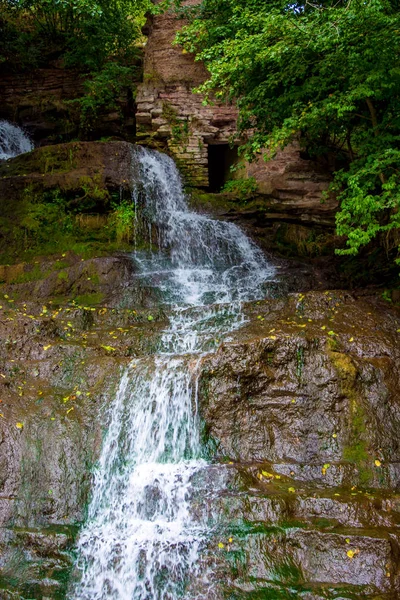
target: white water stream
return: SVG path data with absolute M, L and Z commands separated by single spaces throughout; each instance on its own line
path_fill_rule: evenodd
M 194 520 L 189 509 L 193 474 L 208 467 L 201 457 L 196 391 L 196 374 L 200 357 L 242 324 L 241 302 L 264 297 L 266 283 L 274 277 L 274 268 L 269 265 L 261 252 L 237 226 L 191 212 L 187 205 L 179 175 L 174 162 L 168 156 L 135 147 L 132 160 L 137 211 L 145 214 L 149 232 L 157 236 L 159 251 L 136 252 L 134 257 L 143 285 L 152 289 L 171 312 L 169 325 L 163 332 L 157 355 L 133 361 L 123 374 L 115 401 L 111 408 L 110 420 L 94 482 L 93 495 L 86 524 L 81 532 L 78 545 L 80 578 L 69 597 L 82 600 L 172 600 L 197 596 L 186 588 L 189 580 L 206 577 L 199 567 L 199 558 L 208 534 L 207 528 Z
M 33 144 L 21 128 L 8 122 L 9 121 L 0 120 L 0 160 L 6 160 L 28 152 L 33 149 Z

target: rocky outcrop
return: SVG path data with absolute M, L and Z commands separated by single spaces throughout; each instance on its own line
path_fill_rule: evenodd
M 257 182 L 257 192 L 263 196 L 265 211 L 264 218 L 277 221 L 328 226 L 334 226 L 334 216 L 338 206 L 336 198 L 331 194 L 325 194 L 330 182 L 330 174 L 315 162 L 303 157 L 298 144 L 292 144 L 279 152 L 274 159 L 267 162 L 263 159 L 246 165 L 244 169 L 247 177 L 253 177 Z
M 102 269 L 109 276 L 108 285 L 116 287 L 112 309 L 103 303 L 95 308 L 87 294 L 78 301 L 70 302 L 48 298 L 35 302 L 23 284 L 3 287 L 0 310 L 0 598 L 65 598 L 73 561 L 72 551 L 79 524 L 83 521 L 92 482 L 92 471 L 101 447 L 103 429 L 107 426 L 109 404 L 120 378 L 121 368 L 135 357 L 153 353 L 163 318 L 153 311 L 151 321 L 139 298 L 131 294 L 125 308 L 117 308 L 123 299 L 113 279 L 118 269 L 110 269 L 111 259 L 104 259 Z M 93 269 L 93 260 L 83 267 Z M 121 258 L 122 269 L 127 266 Z
M 28 301 L 33 298 L 40 302 L 48 302 L 60 304 L 69 302 L 91 306 L 121 307 L 138 306 L 152 308 L 158 312 L 157 299 L 151 287 L 147 287 L 136 274 L 131 256 L 121 252 L 111 256 L 102 256 L 85 260 L 71 251 L 58 256 L 48 257 L 43 257 L 33 263 L 20 263 L 13 265 L 0 265 L 0 282 L 2 293 L 12 296 L 16 295 L 18 299 Z
M 103 195 L 103 202 L 107 197 L 107 189 L 129 188 L 130 184 L 131 154 L 132 145 L 125 142 L 72 142 L 72 143 L 43 147 L 5 162 L 0 163 L 0 192 L 3 202 L 7 200 L 15 202 L 20 198 L 25 189 L 29 189 L 31 193 L 42 193 L 47 190 L 58 189 L 62 192 L 69 193 L 77 192 L 82 195 L 91 193 L 101 201 Z
M 372 486 L 400 487 L 400 450 L 396 431 L 400 422 L 400 407 L 396 391 L 400 383 L 399 358 L 399 316 L 362 300 L 355 300 L 349 293 L 329 292 L 294 296 L 281 302 L 267 301 L 254 306 L 249 314 L 250 322 L 241 341 L 221 347 L 216 355 L 204 360 L 202 377 L 200 410 L 208 426 L 208 433 L 218 445 L 218 455 L 241 461 L 269 461 L 277 464 L 282 472 L 288 474 L 292 471 L 301 479 L 333 484 L 369 482 Z
M 400 383 L 399 358 L 400 315 L 372 299 L 357 298 L 345 293 L 331 292 L 323 294 L 294 295 L 285 300 L 260 302 L 248 308 L 248 324 L 234 342 L 221 345 L 217 353 L 203 359 L 199 381 L 199 411 L 204 423 L 204 438 L 213 454 L 226 466 L 216 466 L 204 497 L 198 499 L 198 513 L 215 524 L 216 534 L 210 547 L 220 549 L 214 583 L 223 579 L 231 598 L 251 598 L 255 597 L 324 599 L 382 598 L 393 600 L 400 594 L 399 533 L 400 450 L 397 433 L 400 423 L 400 407 L 397 391 Z M 207 508 L 207 503 L 220 508 L 212 514 Z
M 398 497 L 373 491 L 337 488 L 326 489 L 308 484 L 297 484 L 289 477 L 282 476 L 266 466 L 251 469 L 230 464 L 215 469 L 208 488 L 198 505 L 199 512 L 208 502 L 220 507 L 216 515 L 204 510 L 204 517 L 214 524 L 215 536 L 210 543 L 209 549 L 215 556 L 213 586 L 223 588 L 223 593 L 233 598 L 260 598 L 323 600 L 343 599 L 396 600 L 400 590 L 399 570 Z M 218 489 L 223 481 L 225 493 L 213 493 L 213 489 Z
M 370 599 L 394 600 L 399 592 L 400 452 L 398 441 L 400 414 L 398 403 L 400 314 L 374 297 L 357 297 L 345 292 L 313 293 L 251 303 L 243 308 L 248 322 L 214 353 L 194 361 L 205 448 L 214 465 L 194 476 L 207 478 L 194 484 L 193 517 L 213 531 L 202 568 L 207 569 L 212 556 L 215 583 L 233 598 L 268 597 Z M 0 313 L 0 473 L 0 582 L 6 598 L 64 598 L 73 563 L 72 550 L 90 490 L 92 467 L 100 451 L 103 428 L 107 426 L 109 400 L 115 393 L 122 368 L 135 358 L 154 355 L 166 317 L 146 293 L 135 293 L 135 272 L 127 256 L 79 261 L 67 255 L 60 271 L 69 277 L 48 275 L 49 282 L 3 283 Z M 73 281 L 81 286 L 82 298 L 45 297 L 54 281 Z M 133 285 L 125 298 L 117 280 L 123 273 L 124 285 Z M 103 298 L 90 298 L 96 287 L 105 294 Z M 42 289 L 44 295 L 37 303 L 32 297 Z M 206 587 L 204 597 L 214 597 Z
M 68 69 L 57 63 L 46 68 L 40 68 L 23 72 L 2 74 L 0 78 L 0 117 L 22 125 L 31 135 L 37 144 L 43 145 L 71 139 L 77 136 L 79 132 L 79 115 L 76 106 L 68 103 L 84 95 L 84 83 L 88 76 L 73 69 Z M 120 136 L 135 135 L 134 104 L 127 91 L 125 97 L 120 98 L 118 104 L 118 110 L 108 111 L 102 111 L 91 135 L 104 136 Z

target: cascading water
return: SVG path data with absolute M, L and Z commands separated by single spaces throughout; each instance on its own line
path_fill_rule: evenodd
M 196 371 L 201 355 L 215 347 L 215 339 L 222 340 L 242 324 L 241 302 L 263 297 L 265 284 L 274 277 L 274 268 L 267 263 L 262 253 L 237 226 L 194 213 L 188 209 L 179 175 L 174 162 L 168 156 L 135 147 L 132 162 L 134 171 L 136 214 L 144 214 L 147 225 L 158 241 L 158 251 L 136 251 L 134 257 L 143 285 L 150 287 L 171 311 L 169 326 L 163 332 L 157 356 L 135 360 L 123 374 L 115 402 L 111 408 L 110 423 L 105 438 L 95 481 L 87 522 L 81 533 L 78 546 L 80 579 L 70 594 L 71 599 L 92 600 L 167 600 L 197 595 L 187 590 L 189 580 L 205 577 L 198 568 L 200 555 L 208 533 L 207 528 L 193 518 L 190 508 L 193 475 L 208 467 L 202 459 L 196 403 Z
M 6 160 L 31 151 L 33 147 L 32 143 L 21 128 L 6 121 L 0 119 L 0 160 Z

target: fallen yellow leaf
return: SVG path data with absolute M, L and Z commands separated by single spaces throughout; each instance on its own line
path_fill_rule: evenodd
M 268 472 L 264 471 L 262 471 L 262 475 L 265 477 L 269 478 L 273 478 L 274 476 L 274 475 Z

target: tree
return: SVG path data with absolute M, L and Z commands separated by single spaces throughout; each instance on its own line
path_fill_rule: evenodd
M 14 46 L 26 46 L 29 38 L 30 45 L 43 50 L 43 41 L 45 42 L 44 47 L 58 53 L 67 66 L 78 66 L 83 69 L 94 71 L 100 69 L 106 60 L 130 60 L 137 52 L 137 42 L 140 37 L 145 13 L 153 7 L 151 0 L 0 0 L 0 25 L 10 38 L 10 31 L 14 32 Z M 0 55 L 2 45 L 0 40 Z
M 177 41 L 206 64 L 211 76 L 199 90 L 209 98 L 214 94 L 221 99 L 236 102 L 240 111 L 239 133 L 251 132 L 243 148 L 246 158 L 251 159 L 263 149 L 271 156 L 298 136 L 311 155 L 315 156 L 328 153 L 336 157 L 333 187 L 342 205 L 337 217 L 337 233 L 346 236 L 346 247 L 338 252 L 344 254 L 356 254 L 360 248 L 378 236 L 395 256 L 398 251 L 400 228 L 400 8 L 398 0 L 321 0 L 317 2 L 291 3 L 279 0 L 204 0 L 198 7 L 183 9 L 190 23 L 178 34 Z

